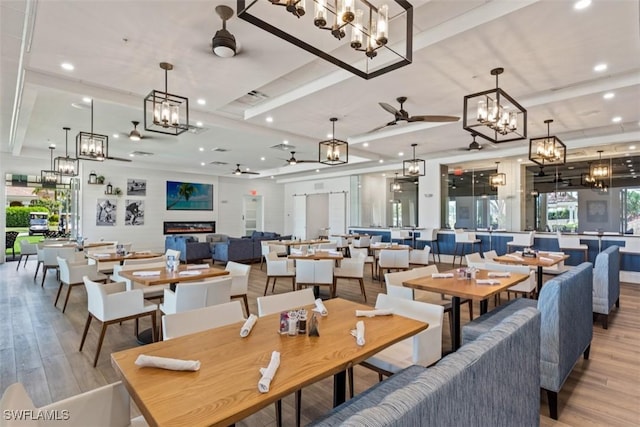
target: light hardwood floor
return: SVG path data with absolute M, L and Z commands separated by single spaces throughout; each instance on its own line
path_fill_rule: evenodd
M 26 268 L 21 267 L 17 273 L 15 261 L 0 265 L 0 394 L 13 382 L 22 381 L 37 407 L 119 380 L 110 363 L 110 352 L 137 346 L 131 321 L 109 327 L 97 368 L 91 367 L 98 337 L 98 325 L 93 324 L 82 353 L 77 351 L 87 313 L 85 292 L 82 287 L 74 288 L 65 314 L 52 305 L 58 286 L 54 274 L 49 273 L 43 288 L 32 279 L 36 261 L 29 261 Z M 559 422 L 547 418 L 548 410 L 545 395 L 541 394 L 541 426 L 625 426 L 640 425 L 640 285 L 622 284 L 621 308 L 613 313 L 607 330 L 595 324 L 590 361 L 580 360 L 559 395 Z M 306 424 L 331 409 L 332 379 L 328 378 L 303 390 L 302 419 Z M 249 297 L 251 311 L 257 313 L 256 298 L 263 293 L 266 276 L 259 268 L 259 264 L 252 264 Z M 274 409 L 271 405 L 238 424 L 240 426 L 275 426 Z M 358 366 L 356 370 L 356 394 L 363 391 L 377 382 L 377 374 Z M 339 281 L 338 296 L 360 302 L 362 298 L 357 281 Z M 367 270 L 364 276 L 369 305 L 374 305 L 377 294 L 384 290 L 377 281 L 372 281 Z M 293 395 L 284 399 L 284 425 L 294 425 Z M 446 315 L 443 327 L 443 349 L 451 348 Z M 275 292 L 285 292 L 291 289 L 290 281 L 279 280 Z M 467 311 L 463 306 L 462 323 L 469 321 Z M 449 269 L 449 265 L 442 265 L 441 271 Z M 143 321 L 140 327 L 147 327 L 149 322 Z M 480 311 L 476 302 L 475 315 Z

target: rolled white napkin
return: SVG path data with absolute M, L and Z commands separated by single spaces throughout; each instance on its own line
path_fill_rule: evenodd
M 351 335 L 355 337 L 356 338 L 356 342 L 358 346 L 363 346 L 365 343 L 365 326 L 363 321 L 358 321 L 356 324 L 356 329 L 351 331 Z
M 488 277 L 510 277 L 510 272 L 506 272 L 490 271 L 492 272 L 488 272 Z
M 187 270 L 183 271 L 180 271 L 178 274 L 181 276 L 196 276 L 201 274 L 201 272 L 196 270 Z
M 291 248 L 290 251 L 291 254 L 296 255 L 300 255 L 304 252 L 302 250 L 294 248 Z
M 155 356 L 151 356 L 140 354 L 135 362 L 136 365 L 142 367 L 151 367 L 179 371 L 198 371 L 200 368 L 200 361 L 196 360 L 184 360 L 169 358 Z
M 92 255 L 95 257 L 101 258 L 104 257 L 110 257 L 115 254 L 107 253 L 93 253 Z
M 323 316 L 327 316 L 328 314 L 328 312 L 325 306 L 320 298 L 315 299 L 315 303 L 316 307 L 312 310 L 319 313 Z
M 206 269 L 210 267 L 209 264 L 203 263 L 205 264 L 195 264 L 187 265 L 187 270 L 188 270 Z
M 132 273 L 134 276 L 143 277 L 158 276 L 162 273 L 159 271 L 135 271 Z
M 555 260 L 551 258 L 545 257 L 540 256 L 539 259 L 540 261 L 545 262 L 554 262 Z
M 520 256 L 512 254 L 507 254 L 504 256 L 518 261 L 525 261 L 523 260 L 525 259 Z
M 432 276 L 432 278 L 453 278 L 455 274 L 451 273 L 433 273 Z
M 393 313 L 393 309 L 377 309 L 373 310 L 356 310 L 356 317 L 368 317 L 381 316 L 392 315 Z
M 560 258 L 564 257 L 564 253 L 562 252 L 548 252 L 547 255 L 551 257 L 558 258 Z
M 275 375 L 280 363 L 280 353 L 274 350 L 272 353 L 270 362 L 267 368 L 260 368 L 260 372 L 262 376 L 258 384 L 258 388 L 261 393 L 267 393 L 269 390 L 271 382 Z
M 475 282 L 476 284 L 481 285 L 496 285 L 500 284 L 500 281 L 491 279 L 477 279 Z
M 240 334 L 241 337 L 247 337 L 250 333 L 258 318 L 255 314 L 251 314 L 247 320 L 246 320 L 241 329 Z

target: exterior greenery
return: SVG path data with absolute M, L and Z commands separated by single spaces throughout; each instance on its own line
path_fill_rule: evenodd
M 26 207 L 6 207 L 6 227 L 29 227 L 29 212 L 50 212 L 50 210 L 43 206 L 30 206 Z

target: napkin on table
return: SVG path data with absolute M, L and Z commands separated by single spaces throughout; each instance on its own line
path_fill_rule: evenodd
M 140 354 L 135 362 L 136 365 L 142 367 L 151 367 L 179 371 L 198 371 L 200 368 L 200 361 L 196 360 L 184 360 L 169 358 L 155 356 L 151 356 Z
M 290 251 L 291 254 L 296 255 L 300 255 L 302 254 L 302 250 L 294 248 L 291 248 Z
M 246 320 L 241 329 L 240 334 L 241 337 L 247 337 L 250 333 L 258 318 L 255 314 L 251 314 L 247 320 Z
M 258 388 L 261 393 L 267 393 L 269 390 L 271 381 L 275 375 L 280 363 L 280 353 L 277 351 L 272 351 L 271 359 L 267 368 L 260 368 L 260 372 L 262 376 L 259 381 Z
M 315 303 L 316 307 L 312 310 L 319 313 L 323 316 L 327 316 L 328 314 L 328 312 L 325 306 L 320 298 L 315 299 Z
M 187 270 L 183 271 L 180 271 L 178 274 L 181 276 L 195 276 L 201 274 L 201 272 L 196 270 Z
M 518 261 L 523 261 L 525 260 L 521 257 L 517 255 L 511 254 L 507 254 L 504 256 Z
M 132 274 L 135 276 L 144 277 L 154 276 L 158 276 L 162 273 L 159 271 L 134 271 Z
M 433 273 L 432 276 L 432 278 L 453 278 L 455 274 L 451 273 Z
M 393 313 L 393 309 L 377 309 L 373 310 L 356 310 L 356 317 L 368 317 L 381 316 L 392 315 Z
M 194 264 L 188 265 L 186 266 L 187 270 L 188 270 L 206 269 L 210 267 L 209 264 L 204 263 L 202 264 Z
M 351 331 L 351 335 L 355 337 L 356 337 L 356 342 L 358 346 L 363 346 L 365 343 L 365 326 L 363 321 L 358 321 L 356 324 L 356 329 Z
M 93 253 L 92 255 L 95 257 L 111 257 L 112 254 L 110 253 Z
M 488 272 L 488 277 L 510 277 L 510 272 L 506 272 L 490 271 L 492 272 Z
M 564 256 L 565 254 L 562 252 L 547 252 L 547 256 L 548 255 L 551 257 L 555 257 L 560 258 Z
M 545 257 L 540 256 L 539 259 L 540 261 L 547 262 L 554 262 L 555 260 L 551 258 Z
M 500 284 L 500 281 L 496 280 L 488 279 L 478 279 L 474 282 L 477 284 L 482 285 L 496 285 Z

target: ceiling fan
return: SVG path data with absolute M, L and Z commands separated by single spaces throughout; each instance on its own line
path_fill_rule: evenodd
M 373 132 L 389 126 L 395 125 L 399 122 L 403 121 L 408 122 L 457 122 L 460 118 L 456 116 L 432 115 L 422 115 L 410 116 L 408 112 L 404 110 L 403 105 L 408 98 L 403 96 L 395 99 L 401 105 L 399 110 L 388 104 L 380 101 L 379 105 L 386 111 L 394 115 L 394 120 L 369 132 Z
M 461 151 L 477 151 L 481 150 L 487 146 L 491 147 L 492 148 L 499 148 L 494 144 L 487 144 L 483 145 L 477 142 L 476 139 L 477 134 L 476 133 L 472 133 L 473 140 L 469 145 L 468 147 L 464 148 L 460 148 Z
M 317 160 L 304 160 L 296 159 L 295 156 L 295 151 L 291 151 L 291 156 L 290 158 L 286 160 L 288 166 L 289 165 L 295 165 L 301 163 L 317 163 Z
M 246 174 L 255 175 L 259 175 L 259 172 L 255 172 L 247 170 L 244 170 L 244 171 L 240 169 L 240 164 L 235 164 L 237 165 L 236 169 L 232 172 L 234 175 L 239 175 Z
M 134 125 L 133 129 L 128 132 L 120 132 L 119 135 L 123 138 L 127 138 L 133 142 L 138 142 L 143 139 L 145 140 L 154 138 L 148 135 L 144 135 L 136 128 L 141 122 L 134 120 L 130 122 Z

